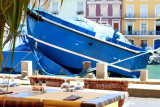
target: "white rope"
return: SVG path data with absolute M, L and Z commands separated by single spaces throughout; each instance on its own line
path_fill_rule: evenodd
M 29 51 L 27 55 L 24 57 L 23 58 L 11 71 L 11 72 L 15 70 L 14 69 L 18 68 L 17 67 L 21 62 L 22 61 L 33 51 Z
M 149 53 L 151 52 L 147 52 L 145 53 L 139 54 L 125 59 L 116 61 L 117 62 L 110 63 L 111 65 L 119 63 L 133 58 L 144 55 Z
M 113 66 L 113 64 L 116 64 L 130 59 L 140 56 L 150 53 L 157 51 L 159 51 L 160 53 L 160 48 L 150 51 L 148 51 L 144 53 L 134 56 L 121 60 L 114 62 L 109 64 L 109 66 Z M 96 67 L 95 67 L 91 69 L 93 70 L 92 71 L 96 70 Z M 139 69 L 135 70 L 130 70 L 133 71 L 137 71 Z M 139 70 L 141 70 L 140 68 Z
M 117 61 L 109 64 L 111 64 L 111 65 L 119 63 L 133 58 L 141 56 L 146 54 L 151 53 L 151 51 L 147 51 L 147 52 L 133 56 L 122 60 Z M 152 52 L 157 51 L 160 49 L 158 48 L 159 49 L 152 50 Z

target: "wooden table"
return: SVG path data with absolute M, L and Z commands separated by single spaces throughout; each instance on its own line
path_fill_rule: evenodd
M 59 101 L 66 102 L 62 100 L 71 95 L 78 95 L 83 97 L 75 101 L 68 101 L 71 102 L 80 102 L 81 107 L 99 107 L 108 106 L 112 104 L 113 103 L 117 102 L 122 99 L 126 99 L 124 98 L 128 97 L 128 92 L 112 91 L 104 90 L 86 89 L 82 90 L 78 90 L 75 92 L 65 92 L 61 89 L 58 87 L 47 87 L 47 92 L 45 93 L 34 94 L 30 92 L 28 87 L 23 87 L 25 86 L 21 87 L 16 87 L 12 88 L 13 92 L 13 94 L 9 94 L 8 93 L 7 98 L 12 98 L 10 99 L 17 98 L 24 98 L 33 99 L 38 99 L 42 101 L 45 99 L 52 101 Z M 117 107 L 119 106 L 117 105 L 116 105 Z M 15 94 L 14 92 L 15 89 Z M 19 89 L 19 94 L 18 92 Z M 115 105 L 113 106 L 115 107 Z

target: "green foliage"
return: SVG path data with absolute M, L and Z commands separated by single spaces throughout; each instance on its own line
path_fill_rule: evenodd
M 17 31 L 19 27 L 20 22 L 23 21 L 23 23 L 24 23 L 28 7 L 28 5 L 30 1 L 31 0 L 0 0 L 0 66 L 1 66 L 1 62 L 3 57 L 2 52 L 2 50 L 4 46 L 9 39 L 9 38 L 12 39 L 11 45 L 12 49 L 13 50 L 9 50 L 12 51 L 12 57 L 10 69 L 10 73 L 11 73 L 12 64 L 13 64 L 14 55 L 15 45 L 16 37 L 18 32 Z M 8 31 L 9 29 L 9 33 L 6 41 L 3 44 L 3 37 L 5 26 L 6 23 L 9 26 Z M 35 2 L 34 2 L 32 7 L 35 7 L 36 1 L 39 1 L 39 5 L 40 4 L 40 0 L 35 0 Z M 62 7 L 63 0 L 61 0 L 61 5 Z M 23 17 L 22 18 L 22 13 L 25 16 Z M 45 0 L 47 1 L 43 4 L 45 4 L 48 0 Z M 7 89 L 6 91 L 8 91 L 8 86 Z M 9 84 L 9 80 L 8 78 L 8 82 Z M 10 76 L 10 74 L 8 75 Z M 1 67 L 0 68 L 1 70 Z
M 14 55 L 15 46 L 15 42 L 17 34 L 17 30 L 19 26 L 22 16 L 22 12 L 23 10 L 24 14 L 26 14 L 28 6 L 28 4 L 30 0 L 0 0 L 0 64 L 1 66 L 2 50 L 4 46 L 3 43 L 3 36 L 5 25 L 6 23 L 9 27 L 9 33 L 8 37 L 4 44 L 6 43 L 6 42 L 9 38 L 9 34 L 10 36 L 11 39 L 12 37 L 13 41 L 11 44 L 12 46 L 13 47 L 11 51 L 12 51 L 12 56 L 11 65 L 11 69 L 12 67 Z M 23 23 L 25 18 L 24 16 Z
M 31 0 L 0 0 L 0 64 L 1 66 L 2 56 L 3 58 L 2 51 L 2 50 L 6 43 L 9 39 L 9 38 L 12 39 L 11 46 L 12 47 L 13 47 L 11 51 L 12 51 L 12 55 L 11 66 L 10 68 L 12 68 L 13 60 L 14 56 L 15 44 L 17 33 L 18 33 L 17 30 L 21 21 L 25 22 L 26 12 L 27 14 L 28 5 L 30 1 Z M 3 45 L 3 37 L 5 25 L 6 23 L 9 27 L 9 34 L 6 40 Z M 41 1 L 40 0 L 35 0 L 32 6 L 33 9 L 38 1 L 39 3 L 38 9 L 39 8 L 41 7 L 40 4 Z M 42 6 L 46 4 L 48 1 L 50 4 L 50 0 L 46 0 Z M 63 0 L 61 0 L 61 4 L 60 8 L 62 6 L 63 2 Z M 22 17 L 22 13 L 23 15 L 25 17 Z

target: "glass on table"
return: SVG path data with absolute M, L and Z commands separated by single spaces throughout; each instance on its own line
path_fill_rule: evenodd
M 47 92 L 46 81 L 47 80 L 43 80 L 42 83 L 42 90 L 43 94 L 45 92 Z
M 3 75 L 3 77 L 0 83 L 3 84 L 8 84 L 8 82 L 6 78 L 5 79 L 5 75 Z
M 3 75 L 3 77 L 0 82 L 0 87 L 7 87 L 8 85 L 8 81 L 5 77 L 5 75 Z
M 9 84 L 10 87 L 17 87 L 18 85 L 18 84 L 15 80 L 15 76 L 11 76 L 11 80 Z
M 65 90 L 62 91 L 69 91 L 70 86 L 71 85 L 67 83 L 67 78 L 64 78 L 64 83 L 61 84 L 61 88 Z
M 81 80 L 77 80 L 79 79 L 75 80 L 77 81 L 77 83 L 74 88 L 74 90 L 83 90 L 83 87 L 80 83 Z

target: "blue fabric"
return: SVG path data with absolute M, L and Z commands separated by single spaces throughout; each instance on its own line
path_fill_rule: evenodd
M 97 98 L 91 100 L 85 101 L 83 102 L 86 103 L 93 103 L 97 105 L 99 106 L 97 107 L 101 107 L 100 106 L 102 107 L 102 103 L 103 104 L 109 104 L 113 102 L 115 102 L 121 99 L 121 95 L 119 94 L 111 94 L 107 95 Z
M 36 94 L 30 94 L 30 92 L 28 91 L 25 92 L 20 93 L 9 95 L 7 96 L 11 97 L 15 97 L 22 98 L 33 96 Z M 60 90 L 61 89 L 47 89 L 47 92 L 45 93 L 48 93 Z

